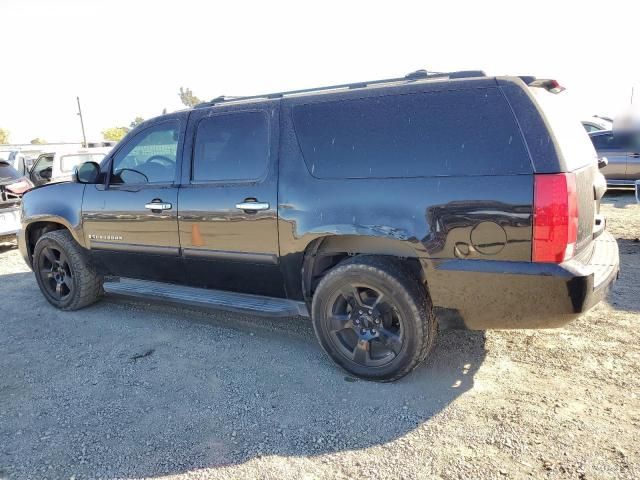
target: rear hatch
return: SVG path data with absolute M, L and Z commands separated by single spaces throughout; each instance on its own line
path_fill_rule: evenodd
M 570 97 L 564 92 L 555 93 L 547 88 L 528 86 L 544 116 L 559 154 L 561 163 L 559 172 L 571 172 L 575 177 L 576 195 L 578 215 L 577 236 L 574 257 L 585 258 L 590 255 L 594 237 L 598 235 L 604 228 L 604 221 L 599 215 L 599 207 L 600 201 L 606 190 L 606 183 L 603 176 L 599 173 L 597 154 L 590 140 L 573 108 Z

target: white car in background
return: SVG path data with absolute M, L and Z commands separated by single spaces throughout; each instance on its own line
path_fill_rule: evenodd
M 595 115 L 589 118 L 581 121 L 587 133 L 605 130 L 611 130 L 613 127 L 613 120 L 610 118 Z
M 45 153 L 42 154 L 38 157 L 29 173 L 30 178 L 33 183 L 38 186 L 48 183 L 70 181 L 75 167 L 83 163 L 90 161 L 99 163 L 113 147 L 98 147 L 96 148 L 86 148 Z
M 0 160 L 0 243 L 6 241 L 15 239 L 16 234 L 20 227 L 20 203 L 23 194 L 34 186 L 31 181 L 20 172 L 13 168 L 9 162 L 4 160 Z

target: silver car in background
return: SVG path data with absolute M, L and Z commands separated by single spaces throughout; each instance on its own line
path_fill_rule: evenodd
M 629 188 L 635 188 L 636 181 L 640 179 L 640 134 L 637 133 L 633 134 L 622 132 L 615 132 L 612 130 L 605 130 L 590 133 L 589 135 L 597 152 L 600 159 L 606 157 L 608 161 L 607 165 L 601 168 L 601 173 L 605 176 L 608 187 Z

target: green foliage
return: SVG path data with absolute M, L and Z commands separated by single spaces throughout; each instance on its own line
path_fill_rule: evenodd
M 131 130 L 127 127 L 112 127 L 114 128 L 109 128 L 102 131 L 102 134 L 105 140 L 115 141 L 119 141 Z
M 145 119 L 139 116 L 137 116 L 130 124 L 130 129 L 133 129 L 139 125 L 144 122 Z
M 188 107 L 192 107 L 203 102 L 199 98 L 195 96 L 191 90 L 187 88 L 180 87 L 179 95 L 180 99 L 184 105 Z
M 31 144 L 38 145 L 42 145 L 47 143 L 47 141 L 39 137 L 36 137 L 30 141 Z
M 8 130 L 1 128 L 0 129 L 0 144 L 4 144 L 9 143 L 9 136 L 10 132 Z

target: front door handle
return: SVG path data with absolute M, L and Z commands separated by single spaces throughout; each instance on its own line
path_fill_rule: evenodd
M 172 204 L 171 203 L 154 201 L 149 203 L 145 204 L 145 208 L 151 210 L 168 210 L 172 208 Z
M 246 201 L 244 202 L 238 203 L 234 206 L 238 209 L 249 211 L 259 211 L 268 210 L 270 206 L 268 202 Z

